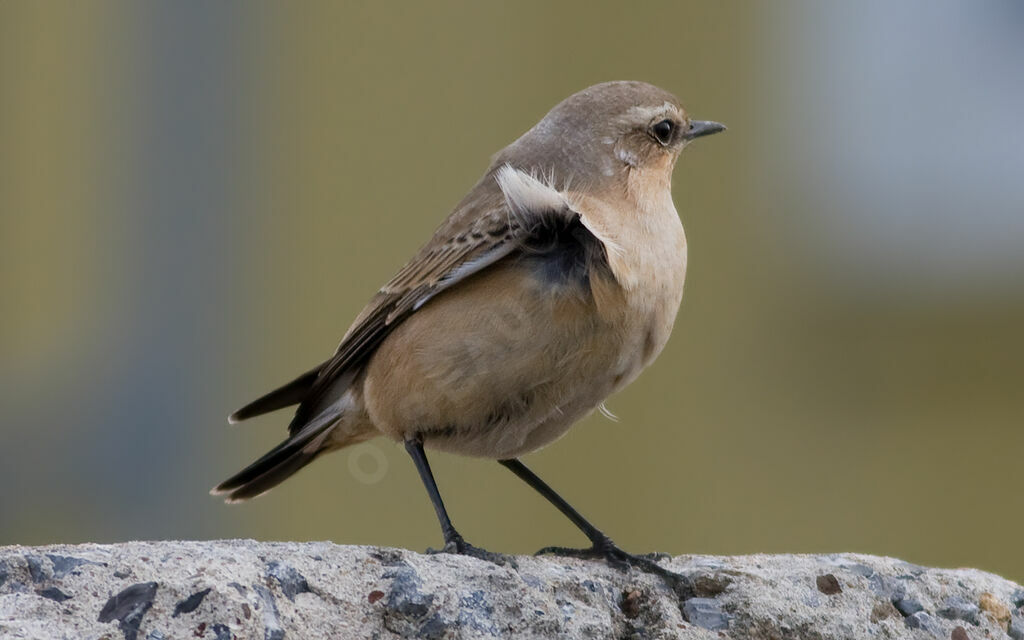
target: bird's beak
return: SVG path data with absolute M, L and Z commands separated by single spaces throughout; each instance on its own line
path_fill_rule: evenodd
M 696 138 L 713 134 L 720 132 L 726 129 L 725 125 L 712 121 L 705 121 L 691 120 L 689 129 L 683 134 L 682 138 L 688 141 Z

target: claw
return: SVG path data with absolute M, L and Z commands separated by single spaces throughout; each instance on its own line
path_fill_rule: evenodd
M 448 554 L 469 556 L 501 566 L 508 566 L 515 569 L 519 569 L 517 563 L 513 557 L 498 553 L 488 551 L 484 549 L 474 546 L 465 541 L 461 536 L 454 536 L 446 542 L 443 548 L 439 549 L 428 548 L 426 552 L 429 554 L 439 554 L 443 553 Z
M 555 555 L 586 559 L 602 558 L 616 569 L 625 571 L 630 567 L 661 577 L 682 601 L 694 596 L 692 580 L 688 577 L 660 566 L 656 561 L 669 558 L 669 554 L 657 553 L 634 555 L 624 551 L 607 538 L 597 542 L 591 547 L 582 549 L 551 546 L 540 549 L 535 555 Z

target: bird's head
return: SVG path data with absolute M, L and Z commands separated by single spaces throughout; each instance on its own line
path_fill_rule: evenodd
M 597 189 L 622 183 L 632 174 L 643 174 L 646 180 L 669 183 L 675 162 L 683 148 L 693 139 L 722 131 L 726 128 L 717 122 L 692 120 L 674 95 L 653 85 L 635 81 L 617 81 L 594 85 L 563 100 L 529 131 L 495 157 L 495 167 L 506 164 L 533 173 L 550 176 L 556 185 Z

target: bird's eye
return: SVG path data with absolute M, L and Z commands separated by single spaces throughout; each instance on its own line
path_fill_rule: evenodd
M 666 119 L 653 125 L 651 130 L 653 135 L 662 145 L 666 145 L 671 142 L 673 133 L 676 125 L 670 120 Z

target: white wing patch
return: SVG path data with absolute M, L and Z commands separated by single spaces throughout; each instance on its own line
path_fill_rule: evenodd
M 607 234 L 589 220 L 587 215 L 581 209 L 581 204 L 569 194 L 564 193 L 552 186 L 521 170 L 505 165 L 498 170 L 496 178 L 510 208 L 516 216 L 522 216 L 541 211 L 556 211 L 564 209 L 578 215 L 581 222 L 605 247 L 608 252 L 617 255 L 625 254 L 624 249 Z
M 564 195 L 552 186 L 523 171 L 514 168 L 509 165 L 504 165 L 497 172 L 496 179 L 510 209 L 518 216 L 522 216 L 545 211 L 556 211 L 571 207 Z
M 506 165 L 497 170 L 496 179 L 512 214 L 522 221 L 537 215 L 554 211 L 571 211 L 571 206 L 566 196 L 552 186 L 521 170 Z M 436 285 L 413 303 L 412 311 L 416 311 L 440 292 L 458 283 L 468 277 L 488 267 L 511 253 L 516 248 L 513 242 L 502 242 L 478 256 L 455 267 L 452 271 L 440 278 Z M 389 316 L 388 321 L 394 319 Z

